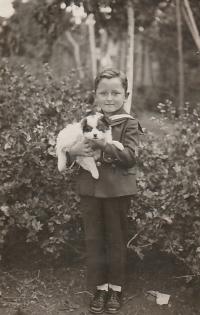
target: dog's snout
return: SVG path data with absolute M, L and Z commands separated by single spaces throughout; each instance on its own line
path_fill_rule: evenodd
M 97 134 L 95 134 L 93 135 L 95 139 L 97 138 Z

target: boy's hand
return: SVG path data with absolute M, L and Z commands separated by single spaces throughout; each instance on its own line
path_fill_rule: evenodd
M 91 146 L 93 150 L 100 149 L 102 149 L 103 150 L 106 144 L 106 143 L 105 139 L 100 139 L 102 140 L 96 139 L 91 139 L 93 140 L 89 140 Z
M 92 149 L 90 144 L 89 144 L 88 140 L 83 139 L 83 140 L 78 142 L 74 144 L 74 146 L 70 148 L 69 154 L 73 156 L 93 156 L 94 153 Z

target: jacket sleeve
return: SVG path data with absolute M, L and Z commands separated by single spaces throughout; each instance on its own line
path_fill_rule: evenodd
M 127 122 L 123 139 L 124 150 L 120 151 L 114 144 L 106 144 L 106 145 L 103 151 L 106 155 L 108 155 L 112 158 L 113 162 L 120 166 L 129 168 L 134 166 L 136 163 L 137 154 L 139 142 L 139 138 L 138 121 L 134 119 L 129 119 Z
M 66 151 L 66 167 L 68 168 L 72 167 L 72 165 L 75 161 L 76 159 L 74 155 L 73 157 L 70 153 Z

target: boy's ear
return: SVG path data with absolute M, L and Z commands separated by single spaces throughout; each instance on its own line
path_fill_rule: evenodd
M 95 91 L 93 90 L 92 92 L 87 95 L 84 101 L 86 103 L 90 105 L 91 107 L 94 103 L 95 97 Z
M 130 94 L 131 93 L 127 92 L 125 94 L 125 98 L 128 99 L 128 98 Z

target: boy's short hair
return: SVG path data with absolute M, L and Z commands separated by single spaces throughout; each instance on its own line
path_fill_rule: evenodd
M 125 93 L 127 93 L 128 85 L 128 80 L 125 74 L 122 72 L 116 69 L 111 68 L 107 68 L 103 70 L 96 76 L 94 83 L 94 87 L 95 91 L 96 92 L 99 82 L 104 78 L 109 79 L 118 77 L 121 81 L 123 87 L 125 91 Z

